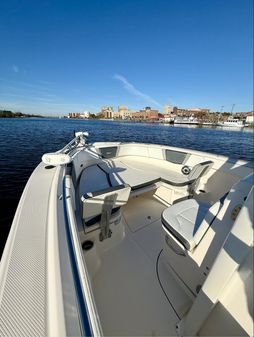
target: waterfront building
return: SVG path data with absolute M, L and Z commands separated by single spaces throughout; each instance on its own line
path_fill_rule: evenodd
M 173 113 L 177 115 L 178 116 L 184 116 L 188 117 L 193 116 L 197 117 L 201 115 L 203 116 L 204 115 L 209 113 L 210 111 L 210 109 L 204 108 L 192 108 L 188 109 L 184 108 L 178 108 L 176 105 L 173 109 Z
M 128 106 L 124 106 L 120 105 L 118 107 L 118 118 L 125 119 L 130 119 L 131 117 L 131 112 L 128 108 Z
M 145 107 L 145 109 L 140 110 L 136 112 L 132 113 L 132 119 L 141 120 L 158 120 L 159 118 L 159 111 L 157 110 L 151 109 L 151 107 Z
M 159 118 L 159 114 L 158 110 L 150 110 L 152 111 L 148 111 L 145 116 L 147 116 L 144 118 L 151 120 L 158 120 Z
M 80 118 L 87 119 L 90 117 L 90 112 L 88 111 L 84 111 L 84 112 L 80 114 Z
M 189 111 L 195 114 L 202 113 L 209 113 L 210 111 L 210 109 L 204 108 L 189 108 L 191 109 L 186 109 Z
M 254 112 L 252 111 L 253 112 L 249 112 L 246 116 L 246 120 L 245 120 L 247 124 L 254 124 Z
M 254 124 L 254 112 L 252 111 L 248 112 L 238 112 L 234 114 L 234 117 L 238 118 L 246 122 L 246 124 Z
M 173 106 L 168 105 L 164 105 L 163 109 L 163 113 L 167 115 L 168 114 L 174 113 L 173 112 Z
M 114 110 L 112 106 L 104 106 L 101 108 L 101 112 L 98 113 L 102 115 L 104 115 L 102 116 L 106 119 L 112 119 L 114 116 Z
M 144 114 L 142 112 L 138 111 L 133 111 L 131 114 L 131 118 L 134 120 L 143 120 L 144 118 Z
M 80 113 L 82 112 L 72 112 L 68 114 L 68 118 L 79 118 L 88 119 L 90 116 L 90 112 L 88 111 L 83 111 L 85 112 Z
M 72 112 L 68 114 L 68 118 L 80 118 L 80 112 Z

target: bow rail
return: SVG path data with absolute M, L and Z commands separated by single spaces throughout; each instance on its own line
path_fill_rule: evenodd
M 57 166 L 60 165 L 64 165 L 69 163 L 72 161 L 72 157 L 70 154 L 71 151 L 79 147 L 83 147 L 86 146 L 86 140 L 89 135 L 89 133 L 88 132 L 84 132 L 78 131 L 79 132 L 75 132 L 75 136 L 65 147 L 58 151 L 51 153 L 47 153 L 43 154 L 42 158 L 42 162 L 47 165 Z

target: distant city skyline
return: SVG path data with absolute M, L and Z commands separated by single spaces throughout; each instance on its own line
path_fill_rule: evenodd
M 249 0 L 215 0 L 211 1 L 195 0 L 165 0 L 87 1 L 35 2 L 12 0 L 3 0 L 0 5 L 0 33 L 2 53 L 0 63 L 0 109 L 9 109 L 26 113 L 36 113 L 46 115 L 65 115 L 70 112 L 87 110 L 93 113 L 99 112 L 102 106 L 113 106 L 116 112 L 118 105 L 125 105 L 134 110 L 149 106 L 162 112 L 165 104 L 185 108 L 207 108 L 213 111 L 231 111 L 234 103 L 234 112 L 253 110 L 253 2 Z

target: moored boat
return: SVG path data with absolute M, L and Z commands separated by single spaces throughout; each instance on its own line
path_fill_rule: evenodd
M 244 126 L 244 125 L 243 121 L 236 118 L 230 118 L 226 121 L 220 122 L 218 122 L 218 126 L 226 127 L 243 128 Z
M 174 119 L 174 124 L 183 124 L 198 125 L 199 123 L 198 119 L 191 116 L 192 117 L 178 117 Z

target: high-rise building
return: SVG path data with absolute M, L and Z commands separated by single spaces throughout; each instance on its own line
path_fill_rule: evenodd
M 173 106 L 168 105 L 164 105 L 163 112 L 165 114 L 169 114 L 173 113 Z
M 87 119 L 90 117 L 90 112 L 88 111 L 84 111 L 84 112 L 80 114 L 80 118 Z
M 80 118 L 80 112 L 72 112 L 68 114 L 68 118 Z
M 119 107 L 118 105 L 118 117 L 122 119 L 129 119 L 131 117 L 131 113 L 129 109 L 128 110 L 128 106 L 124 106 L 120 105 Z
M 68 114 L 68 118 L 79 118 L 88 119 L 90 116 L 90 112 L 86 111 L 82 112 L 83 113 L 79 112 L 73 112 Z
M 103 114 L 104 118 L 108 119 L 112 119 L 114 116 L 114 110 L 112 106 L 105 106 L 101 108 L 101 114 Z

